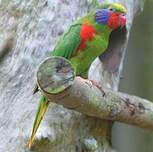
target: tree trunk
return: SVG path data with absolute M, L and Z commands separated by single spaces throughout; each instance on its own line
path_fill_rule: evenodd
M 19 152 L 28 151 L 27 142 L 30 136 L 32 126 L 35 115 L 38 102 L 39 94 L 34 96 L 32 94 L 32 90 L 35 83 L 35 75 L 36 69 L 41 61 L 50 55 L 50 51 L 53 49 L 58 38 L 69 25 L 79 17 L 85 14 L 91 9 L 95 7 L 95 0 L 73 0 L 69 1 L 59 0 L 54 1 L 50 0 L 39 1 L 35 0 L 28 1 L 24 0 L 20 1 L 12 1 L 2 0 L 0 4 L 0 84 L 0 133 L 1 137 L 0 142 L 0 150 L 6 152 Z M 112 121 L 101 120 L 83 115 L 79 113 L 66 109 L 61 106 L 51 103 L 49 109 L 37 133 L 35 142 L 32 151 L 39 152 L 97 152 L 112 151 L 111 142 L 111 135 Z M 89 78 L 97 81 L 107 87 L 117 90 L 124 56 L 127 42 L 126 32 L 119 30 L 112 33 L 111 44 L 107 51 L 107 53 L 99 58 L 92 65 L 89 74 Z M 138 11 L 139 13 L 143 5 L 143 1 L 137 0 L 118 0 L 128 8 L 128 34 L 134 17 Z M 109 2 L 113 2 L 113 0 L 109 0 Z

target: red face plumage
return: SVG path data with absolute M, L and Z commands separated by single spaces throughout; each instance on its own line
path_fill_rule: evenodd
M 115 29 L 121 26 L 125 26 L 126 24 L 126 17 L 124 15 L 116 13 L 117 12 L 112 12 L 109 18 L 107 23 L 110 28 L 114 30 Z

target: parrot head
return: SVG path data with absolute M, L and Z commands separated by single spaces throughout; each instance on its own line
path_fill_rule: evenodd
M 95 19 L 97 23 L 107 25 L 110 29 L 114 30 L 120 27 L 124 27 L 126 24 L 126 12 L 127 12 L 126 8 L 122 5 L 118 3 L 113 3 L 109 4 L 105 4 L 102 9 L 97 9 L 95 17 Z

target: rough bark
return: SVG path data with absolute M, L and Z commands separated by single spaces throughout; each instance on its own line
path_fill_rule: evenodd
M 74 20 L 82 15 L 95 6 L 94 1 L 84 0 L 73 0 L 69 1 L 65 0 L 58 0 L 54 1 L 50 0 L 32 0 L 28 1 L 24 0 L 14 0 L 16 1 L 1 0 L 0 3 L 0 78 L 0 135 L 1 136 L 0 143 L 0 151 L 11 152 L 18 152 L 29 151 L 27 147 L 27 141 L 30 135 L 31 130 L 38 102 L 39 94 L 35 96 L 32 95 L 32 89 L 35 83 L 35 71 L 41 61 L 45 58 L 49 56 L 51 50 L 53 49 L 58 38 L 63 32 Z M 111 151 L 110 144 L 112 122 L 106 120 L 102 121 L 101 120 L 85 116 L 79 113 L 68 110 L 56 104 L 51 104 L 44 120 L 37 134 L 37 139 L 32 150 L 32 151 L 43 152 L 70 152 L 95 151 L 93 152 Z M 97 59 L 92 66 L 89 75 L 89 79 L 95 79 L 100 82 L 107 87 L 117 90 L 121 71 L 124 52 L 127 40 L 121 46 L 121 41 L 115 45 L 116 50 L 123 50 L 113 54 L 117 57 L 119 54 L 121 62 L 115 64 L 115 71 L 112 71 L 112 67 L 110 61 L 111 57 L 115 57 L 106 54 L 105 57 L 101 57 L 103 64 Z M 128 8 L 128 30 L 129 32 L 133 18 L 140 9 L 142 1 L 138 0 L 118 0 Z M 100 67 L 95 70 L 95 66 Z M 92 72 L 94 68 L 94 77 Z M 109 2 L 113 2 L 113 0 L 109 0 Z
M 112 90 L 102 86 L 93 81 L 88 80 L 80 77 L 76 77 L 73 69 L 71 65 L 68 61 L 63 58 L 52 57 L 46 59 L 40 66 L 37 73 L 37 80 L 40 90 L 44 95 L 48 101 L 56 103 L 62 105 L 66 108 L 79 112 L 86 115 L 102 119 L 109 120 L 117 121 L 138 126 L 147 129 L 153 130 L 153 106 L 152 102 L 141 98 Z

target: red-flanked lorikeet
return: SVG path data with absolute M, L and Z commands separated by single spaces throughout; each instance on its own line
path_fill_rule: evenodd
M 122 27 L 126 25 L 126 11 L 125 7 L 118 3 L 113 3 L 111 4 L 105 4 L 90 12 L 88 14 L 77 21 L 72 25 L 70 27 L 63 35 L 57 43 L 56 47 L 55 48 L 52 52 L 53 57 L 54 56 L 60 56 L 65 58 L 69 60 L 75 70 L 76 74 L 76 75 L 80 75 L 88 71 L 89 68 L 94 59 L 100 55 L 107 49 L 110 33 L 114 30 L 120 27 L 122 28 Z M 29 143 L 29 149 L 31 146 L 35 135 L 41 121 L 47 109 L 49 102 L 44 98 L 46 97 L 42 96 L 39 105 L 32 132 L 31 137 Z

